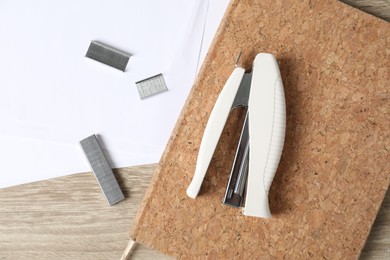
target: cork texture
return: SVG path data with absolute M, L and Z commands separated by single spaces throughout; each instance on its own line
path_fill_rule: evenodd
M 245 258 L 256 259 L 279 258 L 357 258 L 360 254 L 390 182 L 390 24 L 337 1 L 309 1 L 233 0 L 230 4 L 212 45 L 167 146 L 136 218 L 131 234 L 133 239 L 167 254 L 180 258 Z M 272 219 L 262 219 L 243 216 L 241 210 L 225 206 L 221 203 L 226 187 L 240 128 L 238 123 L 245 113 L 237 111 L 230 116 L 214 155 L 199 195 L 196 200 L 186 197 L 186 190 L 193 176 L 198 152 L 205 126 L 216 99 L 234 67 L 235 59 L 242 48 L 241 64 L 249 70 L 256 53 L 269 52 L 274 54 L 279 62 L 285 91 L 287 114 L 287 128 L 283 154 L 269 194 Z

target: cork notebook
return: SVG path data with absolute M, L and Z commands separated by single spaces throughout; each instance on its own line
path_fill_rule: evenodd
M 244 258 L 256 259 L 289 257 L 302 258 L 354 258 L 359 256 L 390 182 L 390 24 L 337 1 L 255 0 L 233 0 L 230 4 L 197 79 L 174 130 L 136 218 L 131 234 L 132 239 L 172 256 L 183 258 Z M 236 57 L 241 48 L 243 52 L 241 60 L 244 67 L 249 69 L 256 54 L 260 52 L 269 52 L 274 54 L 278 60 L 284 85 L 287 111 L 287 128 L 283 154 L 269 194 L 272 219 L 261 219 L 243 216 L 241 210 L 225 206 L 221 203 L 226 187 L 240 129 L 238 122 L 244 115 L 243 111 L 236 111 L 230 116 L 212 160 L 200 193 L 196 200 L 187 197 L 186 190 L 193 176 L 200 143 L 207 120 L 220 91 L 233 69 Z

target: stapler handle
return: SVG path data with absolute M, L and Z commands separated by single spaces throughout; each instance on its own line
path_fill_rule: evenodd
M 265 53 L 261 53 L 256 56 L 253 64 L 251 88 L 248 105 L 249 125 L 249 162 L 244 215 L 265 218 L 271 217 L 268 198 L 268 194 L 281 157 L 284 142 L 286 125 L 286 115 L 285 98 L 283 86 L 277 61 L 272 54 Z
M 204 178 L 215 150 L 229 114 L 245 71 L 243 68 L 237 67 L 233 71 L 222 90 L 216 102 L 208 120 L 201 143 L 194 175 L 192 180 L 187 190 L 187 195 L 192 198 L 196 198 L 200 190 Z

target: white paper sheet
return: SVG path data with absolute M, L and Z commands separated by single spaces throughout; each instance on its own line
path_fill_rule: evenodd
M 205 26 L 205 30 L 202 42 L 202 46 L 200 56 L 200 64 L 203 63 L 205 58 L 219 26 L 230 1 L 231 0 L 211 0 L 209 2 L 206 19 Z
M 206 19 L 209 6 L 207 1 L 152 0 L 136 1 L 52 1 L 48 0 L 32 1 L 0 0 L 0 58 L 0 153 L 3 169 L 0 173 L 0 188 L 89 170 L 77 142 L 90 134 L 96 133 L 113 168 L 157 162 L 161 155 L 194 80 L 200 56 L 200 50 L 204 36 L 205 21 L 219 23 L 215 18 Z M 91 40 L 98 40 L 132 54 L 125 73 L 84 57 Z M 141 101 L 136 90 L 135 81 L 163 72 L 169 91 Z

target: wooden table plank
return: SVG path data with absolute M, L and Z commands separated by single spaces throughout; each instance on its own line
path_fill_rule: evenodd
M 361 255 L 361 259 L 390 259 L 390 189 L 388 189 L 385 197 L 378 214 Z
M 136 212 L 152 176 L 155 165 L 149 165 L 118 170 L 115 173 L 127 199 L 112 207 L 108 206 L 92 173 L 75 174 L 69 176 L 12 187 L 0 190 L 0 259 L 120 259 L 129 239 L 128 233 L 131 225 L 132 219 Z M 141 246 L 136 246 L 135 255 L 144 260 L 148 255 L 152 258 L 163 255 Z
M 390 21 L 390 1 L 388 0 L 341 0 L 341 2 L 343 2 L 355 7 L 363 11 L 371 14 L 387 21 Z

